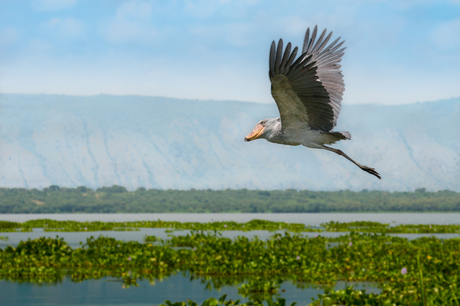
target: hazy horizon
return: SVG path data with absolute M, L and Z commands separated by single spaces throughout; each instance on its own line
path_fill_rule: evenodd
M 57 96 L 80 97 L 95 97 L 102 96 L 125 97 L 133 97 L 156 98 L 162 98 L 176 100 L 180 101 L 181 100 L 199 101 L 208 102 L 223 102 L 221 103 L 230 102 L 252 103 L 259 104 L 268 104 L 272 103 L 276 105 L 274 100 L 267 102 L 261 102 L 244 100 L 240 100 L 220 99 L 222 100 L 214 99 L 185 98 L 179 98 L 166 96 L 154 95 L 126 94 L 128 95 L 120 94 L 108 94 L 104 93 L 96 94 L 80 94 L 82 95 L 74 94 L 52 94 L 34 93 L 0 92 L 0 95 L 27 95 L 34 96 L 38 95 Z M 460 98 L 460 94 L 459 96 L 453 96 L 449 98 L 438 99 L 434 100 L 418 101 L 410 102 L 402 104 L 395 104 L 372 102 L 366 103 L 350 104 L 342 105 L 345 107 L 355 105 L 362 105 L 387 106 L 408 105 L 422 103 L 429 103 L 443 101 L 454 100 Z
M 266 189 L 353 190 L 372 189 L 396 191 L 411 191 L 419 188 L 460 191 L 460 139 L 455 135 L 460 129 L 460 98 L 402 105 L 351 105 L 343 107 L 336 131 L 350 131 L 353 140 L 334 144 L 360 163 L 376 168 L 382 176 L 382 181 L 362 171 L 345 159 L 328 152 L 298 147 L 275 145 L 263 140 L 246 143 L 242 140 L 258 120 L 279 116 L 276 105 L 233 101 L 222 102 L 134 96 L 116 96 L 104 95 L 87 97 L 47 95 L 15 95 L 1 94 L 0 99 L 0 149 L 0 185 L 6 187 L 44 188 L 52 185 L 75 187 L 82 185 L 95 189 L 104 186 L 120 185 L 132 190 L 140 187 L 166 189 L 222 189 L 231 188 Z

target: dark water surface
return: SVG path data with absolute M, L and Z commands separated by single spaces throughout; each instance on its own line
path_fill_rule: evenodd
M 138 282 L 138 287 L 123 288 L 121 280 L 108 277 L 97 280 L 88 280 L 77 283 L 72 282 L 70 277 L 65 277 L 62 282 L 54 284 L 41 284 L 25 283 L 19 284 L 14 282 L 0 281 L 0 294 L 2 306 L 16 305 L 20 306 L 33 305 L 39 306 L 50 305 L 121 305 L 125 306 L 156 305 L 160 304 L 167 300 L 174 302 L 190 299 L 201 304 L 206 299 L 212 297 L 218 298 L 227 293 L 227 299 L 239 299 L 243 302 L 248 300 L 238 295 L 238 290 L 236 286 L 224 286 L 219 289 L 211 288 L 207 289 L 205 283 L 198 279 L 192 280 L 187 276 L 178 274 L 165 278 L 164 280 L 151 282 L 144 280 Z M 285 298 L 287 303 L 298 302 L 299 305 L 308 305 L 319 294 L 323 293 L 325 287 L 316 285 L 302 289 L 289 282 L 284 282 L 280 288 L 280 297 Z M 352 283 L 339 282 L 334 288 L 343 288 L 351 284 L 357 289 L 364 289 L 368 292 L 380 293 L 380 289 L 376 288 L 377 284 L 369 283 Z

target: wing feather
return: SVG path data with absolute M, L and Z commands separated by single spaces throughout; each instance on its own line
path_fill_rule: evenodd
M 320 53 L 323 49 L 327 43 L 330 39 L 332 35 L 332 31 L 321 44 L 315 52 Z M 323 31 L 326 32 L 326 31 L 327 30 Z
M 312 51 L 313 44 L 316 38 L 317 31 L 317 27 L 316 25 L 313 31 L 312 36 L 308 44 L 308 47 L 306 51 L 303 52 L 309 54 L 311 50 Z
M 324 30 L 318 39 L 316 43 L 311 52 L 314 53 L 319 53 L 319 49 L 321 45 L 323 39 L 326 33 L 326 30 Z
M 340 42 L 337 46 L 336 46 L 330 49 L 328 52 L 333 53 L 339 48 L 342 46 L 345 41 Z M 337 40 L 338 40 L 341 38 L 339 37 Z M 335 44 L 334 42 L 333 44 Z
M 330 52 L 334 46 L 340 39 L 340 37 L 338 38 L 333 42 L 323 51 L 322 51 L 320 55 L 322 55 L 327 52 Z M 332 33 L 331 31 L 330 36 Z M 343 43 L 344 42 L 340 43 L 343 44 Z
M 307 51 L 309 40 L 310 30 L 308 27 L 305 35 L 304 42 L 302 50 L 302 53 L 305 53 Z
M 292 62 L 294 61 L 298 51 L 298 47 L 295 47 L 290 57 L 289 58 L 287 64 L 286 62 L 286 67 L 288 67 L 288 71 L 286 72 L 289 72 Z
M 276 53 L 275 70 L 276 73 L 280 73 L 279 68 L 280 68 L 282 52 L 283 50 L 283 43 L 282 39 L 280 39 L 278 45 L 277 51 Z
M 275 51 L 276 45 L 274 41 L 273 41 L 271 45 L 269 60 L 269 71 L 274 71 L 275 63 Z
M 328 35 L 325 29 L 317 40 L 317 25 L 310 35 L 310 29 L 307 29 L 302 49 L 303 53 L 296 59 L 298 47 L 291 52 L 291 42 L 287 45 L 283 54 L 283 42 L 281 38 L 277 46 L 274 41 L 270 47 L 269 66 L 269 74 L 272 85 L 272 94 L 279 109 L 283 128 L 300 124 L 305 124 L 314 129 L 329 132 L 336 124 L 341 108 L 342 95 L 345 88 L 339 64 L 346 48 L 338 49 L 345 43 L 339 38 L 327 45 L 332 36 L 332 31 Z
M 284 74 L 285 70 L 285 67 L 288 60 L 290 56 L 291 48 L 291 43 L 288 43 L 288 45 L 286 47 L 280 67 L 280 73 Z

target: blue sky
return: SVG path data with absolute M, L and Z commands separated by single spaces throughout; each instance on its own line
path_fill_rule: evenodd
M 234 100 L 272 103 L 268 74 L 268 52 L 271 41 L 280 38 L 295 45 L 301 45 L 306 28 L 316 26 L 334 31 L 333 38 L 341 35 L 347 48 L 342 64 L 346 86 L 344 104 L 376 103 L 400 104 L 435 100 L 460 96 L 460 1 L 261 1 L 201 1 L 35 0 L 31 1 L 0 0 L 0 93 L 35 93 L 81 95 L 106 94 L 123 95 L 127 94 L 199 99 Z

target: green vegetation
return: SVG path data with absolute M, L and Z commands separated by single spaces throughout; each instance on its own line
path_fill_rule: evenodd
M 6 221 L 0 221 L 0 232 L 32 231 L 33 228 L 42 228 L 47 232 L 72 232 L 95 231 L 105 231 L 109 230 L 122 231 L 139 230 L 139 228 L 166 228 L 168 233 L 174 230 L 202 230 L 213 231 L 236 230 L 242 231 L 263 230 L 273 231 L 280 230 L 285 230 L 293 232 L 321 232 L 321 229 L 308 227 L 303 224 L 259 220 L 255 219 L 245 223 L 240 223 L 232 221 L 219 221 L 206 223 L 194 222 L 188 222 L 166 221 L 159 220 L 155 221 L 114 222 L 89 221 L 85 222 L 71 221 L 60 221 L 49 219 L 38 219 L 36 220 L 30 220 L 23 223 Z
M 264 300 L 268 301 L 272 301 L 274 295 L 278 296 L 281 281 L 271 281 L 261 277 L 255 277 L 254 279 L 250 279 L 247 284 L 242 284 L 238 289 L 238 293 L 243 297 L 252 300 L 264 301 Z
M 135 191 L 128 191 L 123 187 L 119 186 L 105 187 L 94 190 L 85 187 L 71 188 L 61 188 L 57 186 L 51 186 L 43 190 L 15 188 L 0 188 L 0 213 L 71 213 L 75 212 L 94 213 L 151 213 L 184 212 L 194 213 L 205 212 L 321 212 L 385 212 L 460 211 L 460 193 L 450 191 L 428 192 L 424 189 L 419 189 L 414 192 L 404 192 L 364 191 L 359 192 L 345 191 L 328 192 L 320 191 L 302 191 L 290 190 L 280 191 L 238 190 L 190 190 L 186 191 L 176 190 L 147 190 L 141 187 Z
M 32 228 L 24 224 L 18 222 L 4 221 L 0 220 L 0 232 L 16 232 L 20 231 L 24 232 L 28 232 L 32 231 Z
M 250 301 L 249 302 L 240 304 L 240 300 L 233 301 L 228 299 L 226 302 L 226 295 L 224 295 L 218 300 L 214 298 L 210 298 L 204 301 L 200 306 L 237 306 L 235 305 L 244 306 L 260 306 L 264 305 L 260 300 Z M 199 306 L 196 302 L 189 300 L 182 302 L 177 302 L 173 303 L 168 300 L 158 306 Z M 269 303 L 268 306 L 286 306 L 285 299 L 279 298 L 278 297 L 277 301 Z M 295 306 L 297 303 L 293 303 L 289 306 Z
M 321 224 L 325 231 L 336 232 L 356 232 L 379 233 L 406 233 L 410 234 L 433 233 L 460 233 L 460 224 L 449 224 L 443 225 L 431 224 L 427 225 L 423 224 L 408 224 L 394 226 L 390 226 L 390 224 L 385 224 L 377 222 L 362 221 L 348 222 L 338 222 L 332 221 L 330 222 Z
M 177 230 L 190 230 L 189 234 L 162 239 L 155 236 L 147 236 L 144 243 L 130 241 L 126 242 L 107 237 L 89 238 L 78 248 L 72 248 L 61 238 L 41 238 L 19 242 L 16 248 L 9 246 L 0 250 L 0 279 L 19 282 L 58 282 L 67 274 L 75 282 L 111 276 L 123 279 L 123 287 L 137 286 L 138 280 L 147 279 L 153 282 L 177 273 L 185 273 L 192 278 L 200 278 L 209 287 L 220 288 L 225 285 L 238 286 L 239 295 L 251 301 L 242 305 L 261 305 L 264 300 L 270 305 L 285 306 L 285 300 L 279 298 L 280 284 L 289 281 L 300 287 L 316 284 L 331 286 L 339 281 L 377 282 L 383 291 L 379 294 L 369 293 L 349 287 L 343 290 L 333 290 L 329 287 L 310 305 L 460 305 L 460 238 L 442 239 L 431 236 L 411 240 L 387 234 L 392 233 L 460 233 L 460 225 L 392 225 L 383 223 L 362 221 L 344 223 L 331 221 L 315 229 L 301 224 L 255 220 L 246 223 L 228 222 L 212 222 L 208 223 L 153 221 L 119 222 L 83 222 L 42 219 L 22 222 L 0 221 L 0 232 L 31 231 L 35 228 L 58 232 L 71 231 L 136 230 L 142 228 L 163 228 L 170 232 Z M 275 233 L 265 241 L 255 237 L 251 239 L 242 236 L 232 239 L 222 237 L 220 232 L 226 230 L 250 231 L 255 230 L 281 231 L 285 233 Z M 205 305 L 238 305 L 240 301 L 226 301 L 224 296 L 220 300 L 208 299 Z M 321 236 L 321 232 L 344 232 L 341 236 L 330 238 Z M 190 301 L 174 303 L 167 301 L 163 305 L 198 305 Z M 300 232 L 319 232 L 315 237 L 303 237 Z
M 264 279 L 258 278 L 254 280 L 250 280 L 247 284 L 243 284 L 239 289 L 238 287 L 238 291 L 240 294 L 261 293 L 269 293 L 274 294 L 278 292 L 279 290 L 280 285 L 276 282 L 272 281 L 265 281 Z
M 334 238 L 318 237 L 310 238 L 288 233 L 273 235 L 265 241 L 256 238 L 250 239 L 240 236 L 234 239 L 225 238 L 217 233 L 206 233 L 193 230 L 189 235 L 172 237 L 166 240 L 156 239 L 154 243 L 125 242 L 106 237 L 90 238 L 79 248 L 71 248 L 60 238 L 42 238 L 20 242 L 16 248 L 9 246 L 0 250 L 0 278 L 13 281 L 57 281 L 66 273 L 70 273 L 74 281 L 111 276 L 122 278 L 126 287 L 138 284 L 137 280 L 145 278 L 152 280 L 180 272 L 187 273 L 193 277 L 211 277 L 214 286 L 221 286 L 227 282 L 233 283 L 247 281 L 248 286 L 242 287 L 247 293 L 289 280 L 295 283 L 303 282 L 333 285 L 337 280 L 375 282 L 381 283 L 382 291 L 379 295 L 351 289 L 326 291 L 313 305 L 422 305 L 422 298 L 426 298 L 427 305 L 458 305 L 458 293 L 460 289 L 460 238 L 440 240 L 434 236 L 410 240 L 384 234 L 358 233 L 354 232 Z
M 313 301 L 310 305 L 315 306 L 323 305 L 328 306 L 340 306 L 344 305 L 363 306 L 382 306 L 405 305 L 415 306 L 436 305 L 460 305 L 454 300 L 444 300 L 445 303 L 434 303 L 424 304 L 424 302 L 416 301 L 417 300 L 400 303 L 398 302 L 395 303 L 393 299 L 385 294 L 377 295 L 372 293 L 368 294 L 363 290 L 355 290 L 350 286 L 343 290 L 326 290 L 325 294 L 319 294 L 319 298 Z M 201 306 L 234 306 L 238 305 L 243 306 L 260 306 L 264 305 L 261 299 L 250 300 L 248 303 L 239 304 L 240 300 L 233 301 L 231 300 L 225 301 L 227 295 L 224 295 L 218 300 L 214 298 L 210 298 L 203 302 Z M 185 302 L 178 302 L 174 303 L 166 301 L 158 306 L 198 306 L 198 303 L 188 300 Z M 287 306 L 284 298 L 277 298 L 275 303 L 269 299 L 267 301 L 267 306 Z M 295 306 L 297 303 L 293 303 L 289 306 Z
M 39 219 L 35 220 L 30 220 L 22 223 L 18 222 L 0 221 L 0 232 L 31 232 L 35 228 L 41 228 L 46 232 L 77 232 L 100 231 L 137 231 L 141 228 L 164 228 L 168 234 L 176 230 L 213 231 L 224 231 L 228 230 L 249 231 L 257 230 L 278 231 L 280 230 L 299 233 L 304 232 L 356 232 L 379 233 L 406 233 L 410 234 L 431 233 L 460 233 L 460 224 L 455 224 L 438 225 L 434 224 L 403 225 L 391 226 L 383 223 L 363 221 L 347 222 L 337 222 L 333 221 L 326 223 L 322 223 L 321 226 L 316 228 L 297 223 L 291 223 L 262 220 L 255 219 L 245 223 L 240 223 L 232 221 L 219 221 L 206 223 L 192 222 L 162 221 L 163 220 L 151 221 L 106 222 L 96 221 L 79 222 L 77 221 L 60 221 L 49 219 Z M 156 237 L 146 237 L 155 241 Z

